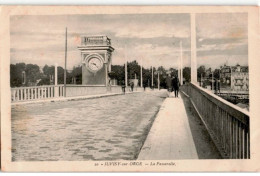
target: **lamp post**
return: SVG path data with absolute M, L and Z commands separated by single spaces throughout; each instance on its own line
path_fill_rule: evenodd
M 183 59 L 182 46 L 182 41 L 180 41 L 180 79 L 179 77 L 180 81 L 180 84 L 183 85 Z
M 160 76 L 161 72 L 159 70 L 154 74 L 158 74 L 158 90 L 160 90 Z
M 66 97 L 66 79 L 67 65 L 67 28 L 66 26 L 65 37 L 65 61 L 64 76 L 64 97 Z
M 129 86 L 128 85 L 127 74 L 127 58 L 126 49 L 126 45 L 125 48 L 125 52 L 124 50 L 125 54 L 125 87 Z
M 54 94 L 56 98 L 59 96 L 58 91 L 59 91 L 58 86 L 58 65 L 59 64 L 55 63 L 55 87 Z
M 22 84 L 25 85 L 26 83 L 26 72 L 24 71 L 22 71 Z
M 219 68 L 219 92 L 220 94 L 221 84 L 221 70 Z
M 153 65 L 152 68 L 152 89 L 154 85 L 153 78 L 154 73 L 153 72 Z
M 212 72 L 212 91 L 214 91 L 214 87 L 213 78 L 213 70 Z
M 136 83 L 136 79 L 137 77 L 135 72 L 135 75 L 134 86 L 138 85 Z

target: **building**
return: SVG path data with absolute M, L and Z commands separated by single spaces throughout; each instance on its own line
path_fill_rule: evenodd
M 231 90 L 238 91 L 249 91 L 249 81 L 248 66 L 244 66 L 236 65 L 238 66 L 231 67 Z
M 249 81 L 248 66 L 241 66 L 238 64 L 235 66 L 228 66 L 224 65 L 224 66 L 220 68 L 220 74 L 221 84 L 221 88 L 224 88 L 233 91 L 243 91 L 248 92 L 249 90 Z

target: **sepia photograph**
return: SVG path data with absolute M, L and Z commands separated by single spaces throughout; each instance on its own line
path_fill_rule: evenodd
M 93 163 L 92 167 L 97 166 L 141 167 L 166 166 L 173 170 L 179 161 L 220 161 L 227 162 L 252 160 L 251 142 L 252 132 L 250 115 L 251 109 L 251 73 L 249 49 L 249 10 L 217 12 L 201 11 L 193 12 L 188 10 L 175 12 L 168 10 L 148 10 L 144 7 L 127 13 L 130 8 L 125 7 L 126 14 L 123 8 L 116 13 L 110 13 L 109 7 L 102 12 L 101 8 L 96 12 L 91 8 L 96 13 L 21 14 L 9 14 L 9 55 L 8 70 L 6 78 L 9 83 L 8 95 L 10 104 L 10 163 L 17 164 L 27 162 L 65 162 L 84 161 Z

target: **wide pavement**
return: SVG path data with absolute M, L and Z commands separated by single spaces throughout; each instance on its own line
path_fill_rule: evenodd
M 138 157 L 139 160 L 161 160 L 184 159 L 198 159 L 198 157 L 194 141 L 191 132 L 188 119 L 182 98 L 180 96 L 173 99 L 173 93 L 171 93 L 171 96 L 164 101 L 150 131 L 150 132 Z
M 54 160 L 69 161 L 92 160 L 105 160 L 136 159 L 145 140 L 152 124 L 154 120 L 155 116 L 166 96 L 166 91 L 149 92 L 137 93 L 99 98 L 83 100 L 56 102 L 50 102 L 20 105 L 16 105 L 12 106 L 12 161 L 49 161 Z

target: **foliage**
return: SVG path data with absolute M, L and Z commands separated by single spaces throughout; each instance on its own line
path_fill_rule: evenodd
M 206 73 L 206 69 L 204 65 L 200 66 L 197 70 L 197 76 L 198 80 L 201 80 L 201 76 L 204 77 L 205 77 Z
M 50 66 L 46 65 L 43 67 L 41 71 L 38 65 L 21 63 L 15 64 L 10 64 L 10 82 L 12 87 L 26 86 L 35 85 L 47 85 L 54 84 L 55 80 L 54 75 L 55 70 L 54 66 Z M 157 87 L 158 83 L 158 72 L 159 74 L 160 88 L 166 88 L 166 78 L 168 73 L 175 76 L 179 73 L 174 67 L 167 70 L 162 66 L 158 68 L 153 67 L 153 72 L 154 72 L 153 76 L 154 87 Z M 69 84 L 74 83 L 74 79 L 76 82 L 76 84 L 82 84 L 82 65 L 77 65 L 79 66 L 74 66 L 71 72 L 67 71 L 66 75 L 66 83 Z M 116 79 L 120 85 L 124 84 L 125 76 L 125 65 L 111 65 L 111 71 L 108 76 L 112 79 Z M 140 87 L 141 71 L 141 67 L 136 60 L 127 64 L 128 79 L 134 79 L 136 74 L 136 77 L 139 81 L 139 85 Z M 143 82 L 143 86 L 148 87 L 152 87 L 152 67 L 148 68 L 143 67 L 142 70 Z M 58 69 L 58 84 L 64 84 L 64 68 L 59 66 Z M 185 67 L 183 70 L 183 76 L 186 81 L 190 82 L 190 74 L 191 70 L 190 67 Z M 202 75 L 205 76 L 205 66 L 200 66 L 198 69 L 198 76 Z M 26 84 L 22 86 L 22 73 L 24 70 L 26 73 Z M 53 82 L 51 82 L 51 77 L 53 78 Z
M 79 65 L 75 67 L 74 66 L 72 72 L 71 73 L 71 77 L 76 79 L 76 84 L 82 84 L 82 67 L 83 66 Z
M 50 85 L 51 81 L 50 80 L 52 74 L 53 79 L 55 79 L 54 76 L 55 69 L 54 71 L 54 66 L 51 66 L 45 65 L 41 71 L 39 66 L 35 64 L 16 63 L 18 64 L 11 64 L 10 67 L 10 83 L 11 87 L 31 86 L 42 85 Z M 67 84 L 70 84 L 72 81 L 72 76 L 75 75 L 79 75 L 78 70 L 80 69 L 76 66 L 73 70 L 72 74 L 67 71 L 67 77 L 66 75 Z M 64 70 L 63 68 L 59 66 L 58 69 L 58 84 L 63 84 L 64 82 Z M 24 70 L 26 79 L 25 84 L 22 84 L 22 73 Z M 54 82 L 56 81 L 54 80 L 52 81 Z
M 26 69 L 26 64 L 24 63 L 19 63 L 15 64 L 11 64 L 10 67 L 10 83 L 11 87 L 18 87 L 22 86 L 22 71 L 25 71 Z
M 43 75 L 40 71 L 40 69 L 38 65 L 34 64 L 16 63 L 18 64 L 11 64 L 10 67 L 10 81 L 11 87 L 29 86 L 32 86 L 37 84 L 37 80 L 38 82 L 43 76 Z M 24 85 L 22 85 L 22 73 L 24 70 L 26 77 L 25 81 L 26 80 Z
M 112 72 L 114 72 L 114 75 L 110 78 L 113 79 L 113 78 L 117 80 L 119 85 L 122 85 L 125 78 L 125 68 L 124 66 L 116 65 L 112 65 L 111 68 Z
M 184 67 L 183 70 L 183 77 L 185 80 L 185 82 L 190 82 L 191 80 L 191 68 L 189 67 Z

